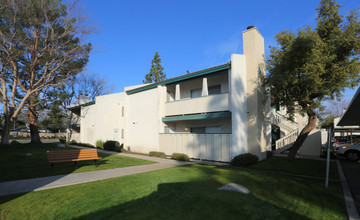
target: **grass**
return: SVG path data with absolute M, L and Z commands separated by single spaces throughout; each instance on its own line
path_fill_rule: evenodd
M 286 157 L 280 157 L 274 156 L 266 160 L 261 161 L 255 164 L 248 166 L 249 168 L 263 170 L 278 172 L 282 172 L 295 174 L 311 176 L 318 177 L 326 177 L 326 162 L 322 160 L 298 159 L 293 162 L 289 162 Z M 339 175 L 337 170 L 337 166 L 335 162 L 330 162 L 329 178 L 335 179 L 339 179 Z
M 54 169 L 51 169 L 51 165 L 47 162 L 46 155 L 46 151 L 51 150 L 59 150 L 56 144 L 20 144 L 18 145 L 10 145 L 0 146 L 0 162 L 1 166 L 0 173 L 0 182 L 6 181 L 23 179 L 56 175 L 101 170 L 124 167 L 148 164 L 154 163 L 154 162 L 145 160 L 102 153 L 98 153 L 99 157 L 103 158 L 97 162 L 98 166 L 94 167 L 94 161 L 78 161 L 78 170 L 74 170 L 74 162 L 55 163 Z M 31 156 L 23 156 L 27 153 L 31 153 Z M 73 148 L 65 148 L 69 150 Z
M 27 194 L 0 197 L 0 219 L 347 219 L 341 187 L 339 181 L 330 181 L 329 188 L 325 189 L 323 182 L 315 179 L 287 176 L 271 173 L 227 167 L 220 167 L 205 165 L 194 164 L 185 166 L 177 167 L 83 184 L 27 193 Z M 251 193 L 247 195 L 234 192 L 216 190 L 221 186 L 230 183 L 237 183 L 243 185 L 249 189 Z

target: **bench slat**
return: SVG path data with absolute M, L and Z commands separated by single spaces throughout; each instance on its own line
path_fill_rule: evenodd
M 82 161 L 80 160 L 94 160 L 103 159 L 100 157 L 98 157 L 97 150 L 95 149 L 82 149 L 80 150 L 66 150 L 52 151 L 48 151 L 47 154 L 47 158 L 48 162 L 52 163 L 61 162 Z

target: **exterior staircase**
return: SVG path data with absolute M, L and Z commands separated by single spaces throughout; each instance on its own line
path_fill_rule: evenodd
M 271 123 L 277 125 L 281 130 L 286 131 L 287 134 L 281 138 L 275 141 L 275 152 L 277 153 L 281 153 L 289 149 L 296 140 L 298 136 L 299 132 L 299 124 L 296 122 L 290 120 L 285 116 L 280 113 L 273 108 L 272 107 L 271 118 Z
M 299 133 L 299 129 L 298 128 L 293 131 L 289 133 L 283 137 L 277 140 L 275 144 L 276 148 L 275 152 L 278 154 L 279 154 L 285 151 L 291 147 L 294 142 L 295 142 L 297 138 Z

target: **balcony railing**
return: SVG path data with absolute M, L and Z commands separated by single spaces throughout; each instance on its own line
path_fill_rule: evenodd
M 200 97 L 195 98 L 183 99 L 175 101 L 167 102 L 165 105 L 165 116 L 175 115 L 194 114 L 204 112 L 229 111 L 229 93 L 222 93 L 224 94 L 219 94 Z

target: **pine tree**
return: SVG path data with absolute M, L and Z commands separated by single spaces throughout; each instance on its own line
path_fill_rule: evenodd
M 161 59 L 158 53 L 159 52 L 156 52 L 153 59 L 151 63 L 151 68 L 149 73 L 145 76 L 145 80 L 143 80 L 144 85 L 145 84 L 150 83 L 155 83 L 161 81 L 166 80 L 166 73 L 163 72 L 163 68 L 164 69 L 161 65 Z

